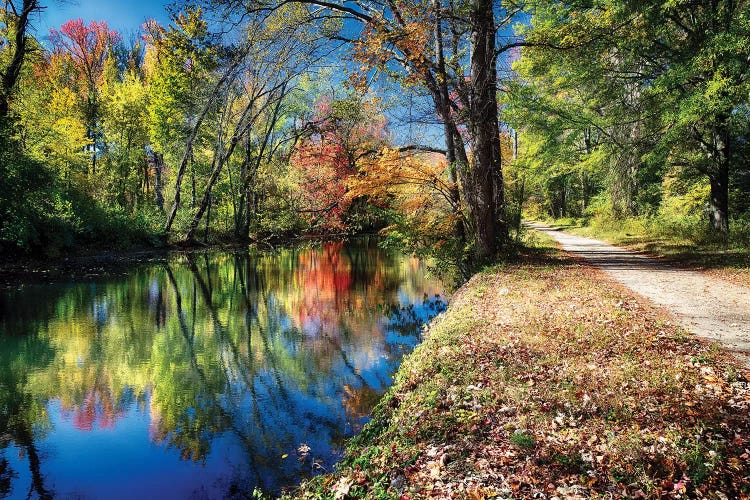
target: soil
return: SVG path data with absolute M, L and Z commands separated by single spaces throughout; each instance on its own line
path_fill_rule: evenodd
M 685 329 L 700 337 L 717 342 L 734 354 L 746 367 L 750 367 L 750 288 L 734 284 L 697 271 L 672 266 L 662 261 L 593 239 L 572 235 L 539 223 L 527 223 L 528 227 L 546 233 L 560 244 L 563 250 L 573 254 L 602 269 L 613 279 L 653 302 L 671 311 Z

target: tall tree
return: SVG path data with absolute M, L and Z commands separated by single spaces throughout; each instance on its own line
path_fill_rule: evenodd
M 224 95 L 226 84 L 234 79 L 240 57 L 221 63 L 219 56 L 220 47 L 215 43 L 201 9 L 191 7 L 174 16 L 174 23 L 165 28 L 152 19 L 145 24 L 145 39 L 148 44 L 146 49 L 144 71 L 149 82 L 150 98 L 148 108 L 148 119 L 150 135 L 150 146 L 155 167 L 159 173 L 160 185 L 162 176 L 169 164 L 176 164 L 173 193 L 165 227 L 166 233 L 170 232 L 181 205 L 183 180 L 189 166 L 192 179 L 192 198 L 195 203 L 195 182 L 194 147 L 201 131 L 201 126 L 215 107 L 217 97 Z M 162 193 L 159 188 L 156 193 L 157 200 Z
M 92 144 L 91 159 L 91 172 L 95 173 L 99 142 L 101 134 L 101 102 L 100 89 L 107 59 L 112 53 L 113 46 L 120 38 L 119 34 L 109 29 L 106 22 L 93 21 L 86 26 L 80 18 L 64 23 L 59 30 L 50 30 L 50 41 L 52 45 L 52 59 L 58 59 L 63 66 L 68 69 L 70 88 L 74 90 L 79 100 L 80 111 Z
M 103 91 L 104 102 L 101 127 L 105 138 L 107 155 L 104 161 L 110 165 L 107 178 L 108 189 L 114 196 L 114 202 L 121 207 L 132 209 L 143 200 L 151 188 L 151 175 L 146 156 L 146 147 L 149 142 L 147 123 L 148 90 L 142 78 L 135 69 L 128 69 L 123 77 L 122 81 L 117 80 L 106 85 Z
M 538 94 L 547 102 L 582 91 L 578 109 L 563 119 L 570 124 L 578 123 L 578 130 L 595 129 L 602 145 L 619 156 L 618 169 L 624 182 L 635 183 L 627 192 L 637 188 L 637 179 L 650 166 L 663 165 L 688 175 L 694 172 L 704 176 L 710 186 L 710 226 L 716 234 L 727 235 L 729 228 L 729 182 L 733 173 L 745 169 L 744 161 L 747 140 L 748 72 L 750 61 L 747 56 L 750 36 L 748 2 L 691 0 L 675 2 L 652 1 L 624 2 L 612 0 L 589 5 L 564 5 L 553 2 L 537 3 L 527 37 L 530 47 L 524 51 L 526 76 L 547 87 Z M 549 93 L 553 86 L 558 86 L 558 93 Z

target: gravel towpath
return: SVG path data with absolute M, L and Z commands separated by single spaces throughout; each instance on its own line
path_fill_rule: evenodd
M 615 280 L 657 304 L 666 307 L 681 321 L 682 326 L 696 335 L 721 344 L 735 355 L 746 367 L 750 368 L 750 288 L 737 285 L 712 277 L 700 272 L 673 267 L 659 260 L 596 240 L 569 234 L 542 224 L 530 222 L 527 226 L 547 234 L 559 242 L 563 250 L 572 253 L 601 268 Z

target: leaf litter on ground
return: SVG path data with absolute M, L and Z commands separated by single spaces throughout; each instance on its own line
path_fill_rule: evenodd
M 714 498 L 750 498 L 750 374 L 714 344 L 695 339 L 679 327 L 666 313 L 607 279 L 603 272 L 554 252 L 543 257 L 530 256 L 520 264 L 493 267 L 475 276 L 455 294 L 448 311 L 430 324 L 423 343 L 405 360 L 390 391 L 379 403 L 371 421 L 349 447 L 345 458 L 334 474 L 317 477 L 293 493 L 298 497 L 361 498 Z

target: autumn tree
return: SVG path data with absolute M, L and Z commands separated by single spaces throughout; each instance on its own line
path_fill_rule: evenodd
M 119 34 L 109 29 L 106 22 L 92 21 L 88 26 L 80 19 L 67 21 L 59 30 L 54 29 L 50 31 L 50 42 L 52 46 L 51 58 L 54 64 L 59 64 L 63 69 L 63 76 L 77 97 L 79 111 L 91 142 L 91 172 L 95 174 L 98 148 L 101 136 L 101 101 L 100 88 L 107 58 L 111 55 L 113 46 L 120 38 Z
M 327 230 L 345 230 L 344 217 L 353 199 L 347 196 L 347 180 L 372 159 L 375 153 L 388 143 L 385 118 L 377 110 L 377 103 L 373 98 L 363 99 L 353 94 L 339 99 L 328 94 L 321 96 L 315 106 L 315 112 L 303 126 L 309 131 L 297 143 L 291 159 L 300 175 L 301 211 L 313 226 L 319 225 Z
M 147 43 L 144 60 L 144 73 L 149 85 L 148 120 L 151 153 L 156 177 L 155 194 L 159 204 L 163 207 L 163 188 L 167 166 L 178 164 L 182 157 L 183 147 L 205 103 L 207 88 L 213 85 L 214 72 L 218 63 L 218 46 L 211 35 L 201 10 L 197 8 L 188 8 L 183 12 L 176 13 L 172 23 L 167 27 L 162 26 L 152 19 L 144 25 L 144 38 Z M 190 163 L 191 185 L 191 206 L 196 204 L 194 164 Z
M 166 230 L 170 233 L 179 213 L 188 220 L 184 226 L 186 240 L 193 240 L 200 222 L 205 220 L 207 233 L 213 207 L 221 209 L 225 223 L 231 211 L 235 235 L 240 238 L 247 238 L 252 214 L 256 175 L 260 166 L 276 155 L 281 143 L 289 143 L 293 137 L 280 142 L 273 137 L 292 118 L 286 112 L 286 98 L 294 88 L 298 78 L 315 60 L 319 39 L 306 33 L 302 23 L 296 22 L 301 9 L 290 7 L 267 15 L 251 16 L 243 21 L 240 38 L 234 45 L 222 44 L 217 46 L 216 66 L 209 72 L 206 83 L 198 92 L 183 139 L 174 173 L 172 205 L 167 214 Z M 194 184 L 195 202 L 189 213 L 180 210 L 182 185 L 188 165 L 203 164 L 204 182 Z M 169 124 L 168 116 L 162 123 Z
M 458 223 L 453 218 L 462 213 L 455 200 L 453 194 L 456 187 L 450 176 L 444 155 L 437 153 L 403 151 L 393 148 L 384 148 L 376 157 L 360 166 L 359 175 L 347 178 L 348 198 L 366 197 L 374 206 L 393 212 L 392 223 L 381 232 L 386 236 L 397 240 L 402 244 L 420 254 L 432 252 L 446 261 L 462 266 L 460 249 L 455 248 L 456 242 L 451 239 L 452 229 Z
M 112 202 L 124 208 L 133 208 L 148 202 L 148 194 L 153 188 L 152 174 L 146 155 L 146 148 L 149 143 L 149 136 L 147 127 L 149 95 L 146 83 L 135 67 L 126 70 L 125 74 L 109 82 L 103 89 L 103 113 L 101 124 L 107 154 L 104 159 L 106 166 L 106 188 L 114 198 Z

